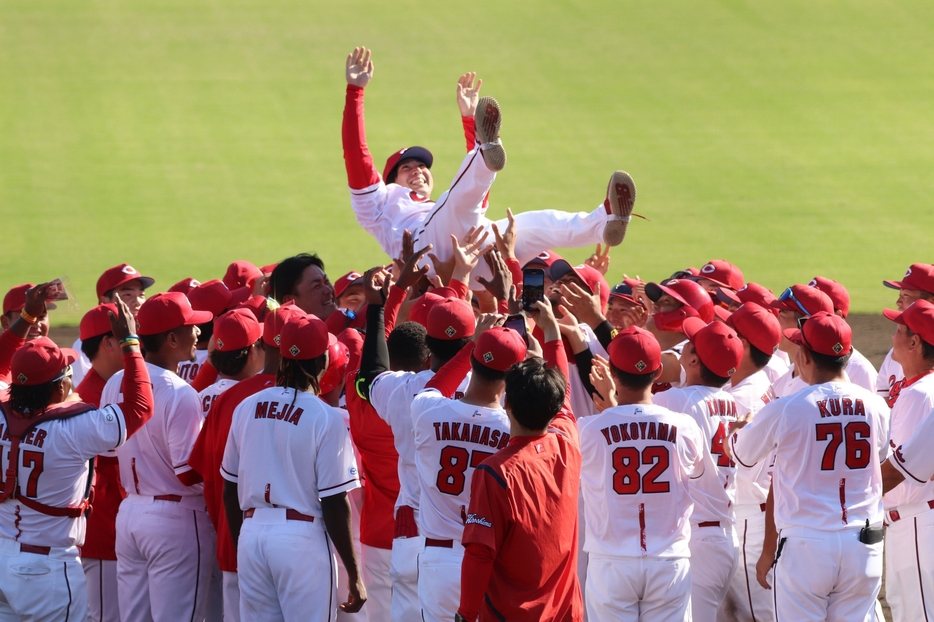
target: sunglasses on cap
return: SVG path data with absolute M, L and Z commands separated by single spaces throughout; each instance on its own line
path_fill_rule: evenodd
M 800 332 L 801 338 L 805 346 L 807 346 L 810 350 L 814 351 L 814 349 L 808 341 L 805 335 L 804 330 L 804 324 L 808 321 L 809 317 L 802 317 L 797 320 L 797 325 Z
M 58 382 L 62 380 L 66 377 L 73 377 L 73 370 L 72 365 L 68 365 L 63 369 L 61 373 L 50 381 L 50 382 L 54 383 Z
M 793 289 L 789 287 L 779 296 L 778 300 L 784 302 L 789 300 L 792 301 L 805 316 L 810 316 L 811 314 L 795 296 Z
M 691 271 L 685 270 L 677 271 L 672 274 L 669 278 L 669 280 L 686 279 L 691 278 L 695 276 Z

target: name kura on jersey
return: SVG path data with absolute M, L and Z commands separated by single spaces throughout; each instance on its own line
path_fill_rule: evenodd
M 31 429 L 26 437 L 21 439 L 21 444 L 34 446 L 39 448 L 43 447 L 44 441 L 47 435 L 46 431 L 41 429 L 34 428 Z M 10 437 L 7 428 L 4 424 L 0 423 L 0 437 L 4 441 L 10 441 Z
M 710 399 L 705 401 L 709 416 L 731 417 L 736 418 L 737 414 L 737 409 L 735 401 L 724 399 Z
M 297 426 L 304 410 L 300 407 L 296 408 L 294 404 L 282 403 L 273 401 L 271 402 L 258 402 L 255 410 L 254 419 L 260 419 L 262 418 L 280 420 Z
M 462 441 L 501 449 L 506 447 L 510 438 L 510 434 L 496 430 L 492 430 L 488 427 L 475 424 L 452 422 L 437 422 L 433 423 L 437 441 Z
M 601 430 L 608 445 L 616 443 L 639 440 L 660 440 L 675 443 L 677 439 L 677 426 L 653 421 L 638 421 L 635 422 L 609 426 Z
M 865 408 L 862 399 L 840 398 L 829 398 L 826 400 L 818 400 L 817 405 L 821 418 L 844 416 L 865 416 Z

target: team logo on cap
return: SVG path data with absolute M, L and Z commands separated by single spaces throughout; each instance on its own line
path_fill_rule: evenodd
M 129 275 L 138 274 L 138 272 L 131 266 L 127 265 L 122 268 L 122 272 Z
M 494 359 L 492 352 L 485 352 L 487 353 L 483 354 L 483 359 L 485 363 L 489 363 L 493 361 Z
M 812 279 L 808 284 L 809 287 L 817 287 L 818 284 L 817 283 L 816 279 Z
M 200 281 L 199 281 L 195 279 L 191 279 L 188 285 L 190 288 L 194 288 L 199 286 L 201 284 Z
M 218 339 L 216 341 L 216 347 L 222 349 L 224 346 L 222 340 Z
M 450 337 L 454 337 L 455 333 L 456 335 L 456 329 L 452 326 L 450 326 L 446 328 L 444 332 Z
M 280 335 L 278 334 L 273 337 L 274 344 L 275 343 L 278 347 L 280 344 L 280 340 L 281 342 Z
M 714 265 L 713 267 L 713 264 L 709 263 L 702 267 L 701 272 L 705 274 L 715 273 L 716 269 Z
M 906 272 L 903 278 L 905 278 L 909 277 L 912 273 L 912 271 L 910 267 L 909 267 Z
M 296 345 L 292 345 L 289 350 L 290 353 L 293 357 L 298 355 L 300 353 L 300 349 Z
M 835 353 L 838 354 L 844 349 L 841 343 L 836 343 L 832 348 Z
M 17 378 L 21 384 L 25 384 L 28 379 L 23 373 L 20 373 L 17 377 Z
M 635 368 L 640 372 L 644 370 L 647 366 L 647 365 L 642 359 L 635 364 Z
M 736 372 L 736 368 L 734 367 L 729 370 L 728 369 L 727 376 L 731 376 Z
M 539 259 L 546 260 L 550 258 L 551 257 L 549 253 L 546 251 L 544 251 L 537 256 Z

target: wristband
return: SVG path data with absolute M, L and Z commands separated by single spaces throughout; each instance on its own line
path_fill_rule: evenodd
M 20 312 L 20 317 L 25 321 L 30 324 L 37 324 L 38 318 L 31 315 L 24 309 Z
M 121 347 L 128 346 L 139 346 L 139 339 L 137 335 L 128 335 L 128 336 L 118 341 Z

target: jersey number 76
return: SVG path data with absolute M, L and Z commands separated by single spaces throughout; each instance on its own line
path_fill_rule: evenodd
M 869 464 L 872 448 L 870 443 L 871 431 L 869 424 L 862 421 L 852 421 L 844 425 L 840 423 L 822 423 L 816 424 L 816 441 L 829 441 L 825 449 L 821 463 L 821 471 L 834 470 L 837 451 L 842 443 L 845 449 L 845 466 L 850 469 L 863 469 Z

